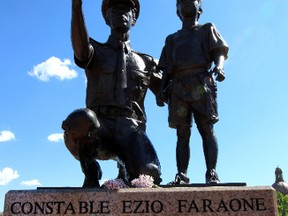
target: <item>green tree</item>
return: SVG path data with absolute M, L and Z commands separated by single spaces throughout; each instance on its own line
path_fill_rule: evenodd
M 282 193 L 278 192 L 277 193 L 277 198 L 278 206 L 278 210 L 279 216 L 288 216 L 288 195 L 283 195 Z

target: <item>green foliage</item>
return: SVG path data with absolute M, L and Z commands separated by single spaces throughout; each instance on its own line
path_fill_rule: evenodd
M 288 216 L 288 195 L 283 195 L 282 193 L 278 192 L 277 191 L 277 196 L 278 208 L 278 212 L 279 214 L 277 215 L 282 216 Z

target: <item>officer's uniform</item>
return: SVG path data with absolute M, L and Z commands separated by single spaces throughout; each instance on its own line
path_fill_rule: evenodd
M 125 89 L 125 104 L 120 104 L 117 100 L 116 90 L 118 80 L 117 75 L 119 68 L 119 53 L 122 48 L 121 42 L 110 36 L 107 42 L 102 44 L 90 38 L 90 43 L 93 49 L 93 53 L 90 59 L 86 62 L 81 62 L 75 56 L 75 61 L 77 65 L 85 69 L 87 80 L 86 107 L 95 112 L 100 123 L 100 130 L 99 134 L 102 147 L 109 151 L 114 152 L 125 165 L 131 180 L 138 177 L 141 173 L 141 169 L 150 163 L 156 164 L 159 168 L 159 172 L 154 178 L 156 183 L 160 183 L 160 165 L 155 151 L 145 132 L 145 128 L 146 118 L 144 106 L 144 101 L 147 90 L 149 87 L 156 95 L 160 87 L 161 74 L 155 72 L 156 64 L 153 58 L 145 54 L 138 53 L 131 50 L 129 42 L 125 42 L 127 87 Z M 101 159 L 101 151 L 96 158 Z

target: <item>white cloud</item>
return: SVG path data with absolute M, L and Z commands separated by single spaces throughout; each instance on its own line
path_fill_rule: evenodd
M 15 139 L 15 135 L 10 131 L 4 130 L 5 131 L 0 131 L 0 142 L 5 142 L 10 141 Z
M 58 58 L 53 56 L 44 62 L 41 63 L 35 66 L 34 66 L 33 70 L 28 72 L 29 76 L 35 77 L 41 81 L 45 81 L 46 82 L 50 80 L 50 78 L 55 77 L 60 80 L 77 78 L 78 75 L 76 71 L 68 67 L 71 66 L 71 61 L 68 59 L 64 59 L 66 60 L 62 61 Z
M 5 168 L 1 171 L 0 172 L 0 185 L 6 185 L 14 179 L 17 179 L 19 176 L 18 172 L 13 170 L 14 169 L 10 168 L 7 167 Z
M 26 181 L 22 181 L 20 184 L 24 186 L 38 186 L 42 185 L 37 179 L 33 179 L 33 180 Z
M 51 142 L 59 142 L 63 141 L 64 137 L 63 139 L 63 133 L 55 133 L 57 134 L 52 134 L 48 136 L 48 140 Z

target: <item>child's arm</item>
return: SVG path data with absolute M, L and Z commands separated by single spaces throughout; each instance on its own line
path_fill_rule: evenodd
M 219 49 L 215 49 L 212 54 L 213 61 L 215 65 L 214 70 L 213 68 L 213 73 L 217 74 L 216 75 L 216 80 L 220 82 L 224 80 L 225 78 L 224 67 L 225 55 L 221 53 L 221 50 Z

